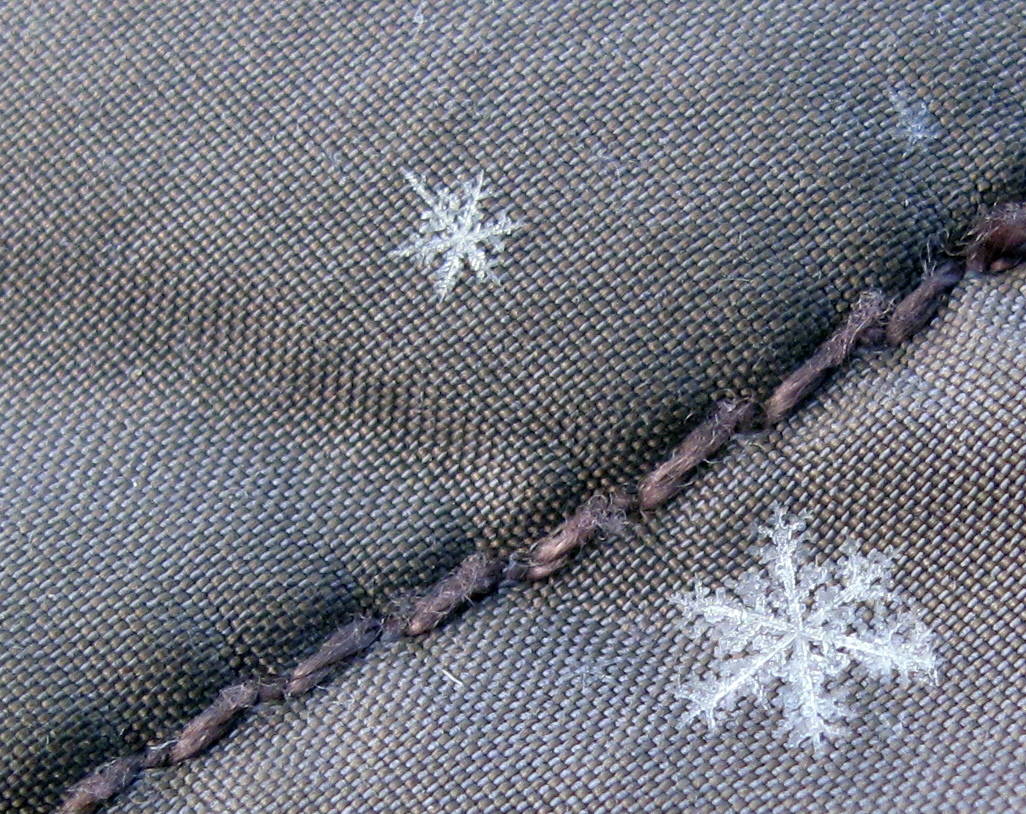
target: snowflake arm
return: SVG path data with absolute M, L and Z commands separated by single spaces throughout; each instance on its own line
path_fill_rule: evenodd
M 716 728 L 716 711 L 721 708 L 729 709 L 744 690 L 748 689 L 761 699 L 764 690 L 758 676 L 785 652 L 790 643 L 783 642 L 757 655 L 742 657 L 725 661 L 713 677 L 678 688 L 677 697 L 689 701 L 690 705 L 685 715 L 685 721 L 691 721 L 704 716 L 710 728 Z
M 902 678 L 916 676 L 932 681 L 936 679 L 936 658 L 932 651 L 932 633 L 916 614 L 906 613 L 891 621 L 871 628 L 857 635 L 834 635 L 835 646 L 852 654 L 864 665 L 869 673 L 875 676 L 884 676 L 896 674 Z
M 435 198 L 425 187 L 421 178 L 411 171 L 404 169 L 402 173 L 404 177 L 414 191 L 424 202 L 428 207 L 430 211 L 434 212 L 436 205 Z

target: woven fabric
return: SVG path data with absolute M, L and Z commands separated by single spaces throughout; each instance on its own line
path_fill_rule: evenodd
M 761 392 L 814 346 L 863 288 L 905 286 L 931 240 L 965 226 L 978 205 L 1021 187 L 1025 26 L 1021 11 L 1001 3 L 777 3 L 752 13 L 729 2 L 259 2 L 16 2 L 0 7 L 0 234 L 3 308 L 0 312 L 0 711 L 0 799 L 10 811 L 46 811 L 62 786 L 99 762 L 163 737 L 234 679 L 274 672 L 305 654 L 339 621 L 437 577 L 475 546 L 503 547 L 533 536 L 601 484 L 622 481 L 646 469 L 716 397 Z M 521 225 L 497 256 L 500 283 L 478 281 L 467 271 L 440 303 L 428 270 L 392 253 L 417 227 L 424 205 L 401 170 L 450 189 L 483 171 L 491 216 L 506 208 Z
M 188 766 L 147 775 L 113 811 L 119 814 L 423 811 L 613 812 L 632 811 L 913 812 L 1020 811 L 1026 809 L 1026 730 L 1019 712 L 1026 703 L 1024 629 L 1026 605 L 1026 462 L 1022 455 L 1026 410 L 1019 396 L 1026 382 L 1026 278 L 1000 280 L 970 279 L 937 323 L 905 350 L 861 358 L 799 416 L 778 430 L 749 439 L 709 467 L 667 513 L 633 529 L 622 539 L 589 549 L 557 579 L 484 600 L 431 638 L 377 648 L 319 694 L 254 714 L 230 739 Z M 747 700 L 720 717 L 717 729 L 684 720 L 686 704 L 674 696 L 675 684 L 714 658 L 708 643 L 685 634 L 672 595 L 700 580 L 711 587 L 753 569 L 754 526 L 768 523 L 775 503 L 809 513 L 816 559 L 830 562 L 850 540 L 867 552 L 895 547 L 895 587 L 915 599 L 934 634 L 940 663 L 936 683 L 909 684 L 872 677 L 855 666 L 830 685 L 850 688 L 848 732 L 821 752 L 786 745 L 775 733 L 781 711 Z

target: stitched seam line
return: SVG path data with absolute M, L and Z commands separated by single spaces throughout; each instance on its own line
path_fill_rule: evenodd
M 57 814 L 88 814 L 126 789 L 143 770 L 176 764 L 192 758 L 223 737 L 245 712 L 261 702 L 278 701 L 305 693 L 329 675 L 341 663 L 351 659 L 379 640 L 422 635 L 437 627 L 470 600 L 496 591 L 501 585 L 542 580 L 566 565 L 575 551 L 598 538 L 619 533 L 628 516 L 644 516 L 673 499 L 701 464 L 717 454 L 738 434 L 765 429 L 787 418 L 826 380 L 831 371 L 845 364 L 860 346 L 900 345 L 924 328 L 966 272 L 991 273 L 1026 269 L 1026 204 L 1006 202 L 979 219 L 970 236 L 964 262 L 951 258 L 927 270 L 919 284 L 896 304 L 877 291 L 865 292 L 856 302 L 842 325 L 778 385 L 766 401 L 723 401 L 675 447 L 667 459 L 642 478 L 635 488 L 616 488 L 589 498 L 550 535 L 507 556 L 480 551 L 467 556 L 455 569 L 421 594 L 409 611 L 380 618 L 358 617 L 341 626 L 325 640 L 319 649 L 287 673 L 266 681 L 247 681 L 222 689 L 213 703 L 186 723 L 175 739 L 114 760 L 94 771 L 69 789 Z

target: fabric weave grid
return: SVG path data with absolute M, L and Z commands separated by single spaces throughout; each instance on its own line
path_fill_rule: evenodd
M 535 536 L 599 486 L 631 479 L 647 469 L 713 400 L 759 392 L 810 351 L 864 288 L 895 289 L 914 280 L 928 236 L 965 226 L 977 206 L 1021 187 L 1024 66 L 1023 12 L 1000 3 L 777 3 L 746 12 L 727 2 L 289 3 L 18 1 L 0 7 L 0 536 L 1 802 L 13 812 L 46 811 L 62 787 L 100 760 L 160 739 L 236 679 L 276 672 L 312 648 L 339 620 L 430 582 L 476 547 L 503 547 Z M 506 247 L 501 286 L 458 286 L 440 307 L 429 277 L 392 257 L 419 206 L 403 168 L 451 183 L 480 168 L 524 227 Z

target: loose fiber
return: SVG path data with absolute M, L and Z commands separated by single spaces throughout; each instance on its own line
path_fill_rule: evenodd
M 623 490 L 615 490 L 607 495 L 595 495 L 586 502 L 554 532 L 537 543 L 529 556 L 529 565 L 521 578 L 529 580 L 536 580 L 546 577 L 564 564 L 571 552 L 584 545 L 601 532 L 615 533 L 622 529 L 627 510 L 631 507 L 632 501 Z

